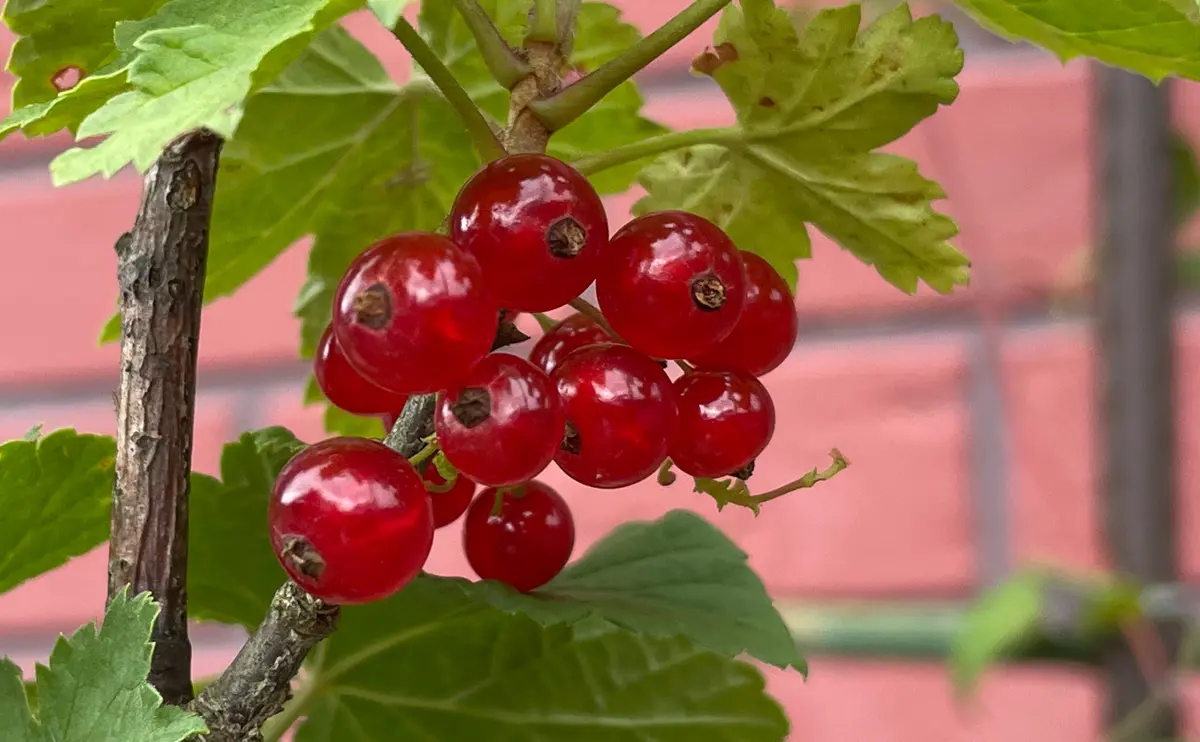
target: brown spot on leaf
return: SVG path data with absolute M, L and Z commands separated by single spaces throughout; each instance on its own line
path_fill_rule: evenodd
M 776 106 L 776 102 L 772 98 L 765 96 L 758 101 L 759 105 L 764 107 L 773 108 Z
M 725 42 L 714 47 L 710 47 L 693 59 L 691 68 L 698 73 L 711 76 L 718 69 L 725 64 L 739 60 L 739 55 L 736 48 L 730 42 Z

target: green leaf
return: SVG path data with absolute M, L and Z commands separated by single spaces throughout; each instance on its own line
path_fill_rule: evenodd
M 919 175 L 915 162 L 873 150 L 898 138 L 942 105 L 952 102 L 959 91 L 954 79 L 964 61 L 952 26 L 933 15 L 913 21 L 907 5 L 900 5 L 860 31 L 861 9 L 858 3 L 820 11 L 798 34 L 787 15 L 769 0 L 749 0 L 726 9 L 714 40 L 717 48 L 696 63 L 719 83 L 737 111 L 740 130 L 716 130 L 711 143 L 668 154 L 644 170 L 638 180 L 649 193 L 634 206 L 635 213 L 682 208 L 708 217 L 723 227 L 740 247 L 762 255 L 795 286 L 795 261 L 810 257 L 809 222 L 905 292 L 916 292 L 919 280 L 944 293 L 968 282 L 968 259 L 946 242 L 958 232 L 953 221 L 933 209 L 931 201 L 945 197 L 941 187 Z
M 62 429 L 34 440 L 17 440 L 0 445 L 0 555 L 0 594 L 21 583 L 64 564 L 69 558 L 83 554 L 102 544 L 108 538 L 114 469 L 115 443 L 111 437 L 75 433 L 74 429 Z
M 36 424 L 22 436 L 21 440 L 25 442 L 35 443 L 43 436 L 43 424 Z
M 969 611 L 962 629 L 952 645 L 949 661 L 953 682 L 960 694 L 972 688 L 987 669 L 1002 658 L 1034 640 L 1043 606 L 1042 597 L 1045 576 L 1039 571 L 1029 571 L 1015 576 L 985 593 Z
M 567 161 L 642 140 L 666 130 L 663 126 L 641 116 L 639 112 L 644 102 L 634 83 L 630 81 L 621 85 L 582 117 L 553 136 L 548 152 Z M 478 105 L 497 122 L 506 120 L 509 94 L 491 77 L 468 28 L 451 2 L 427 2 L 422 4 L 419 29 Z M 590 71 L 614 57 L 642 37 L 635 27 L 620 21 L 620 11 L 607 3 L 585 2 L 580 8 L 570 62 L 583 72 Z M 497 28 L 510 44 L 519 45 L 525 33 L 530 5 L 529 0 L 482 0 L 481 5 L 493 19 Z M 629 187 L 642 163 L 635 162 L 606 171 L 592 178 L 593 185 L 603 194 L 623 192 Z
M 399 735 L 420 739 L 483 739 L 505 742 L 571 738 L 583 742 L 632 742 L 653 739 L 773 741 L 785 739 L 789 725 L 779 706 L 764 693 L 763 679 L 755 668 L 698 648 L 683 638 L 642 637 L 594 621 L 574 629 L 564 624 L 544 628 L 524 615 L 506 614 L 470 598 L 459 580 L 421 578 L 392 598 L 373 605 L 344 607 L 338 631 L 324 642 L 310 671 L 309 684 L 296 695 L 303 700 L 306 719 L 296 735 L 297 742 L 312 742 L 339 739 L 390 739 Z
M 193 618 L 240 624 L 251 630 L 260 623 L 275 592 L 287 576 L 273 554 L 266 525 L 268 503 L 275 478 L 288 460 L 306 445 L 281 426 L 242 434 L 239 440 L 225 445 L 221 459 L 221 480 L 196 473 L 192 478 L 188 581 L 189 609 Z
M 37 666 L 37 718 L 33 716 L 21 679 L 21 670 L 9 660 L 0 660 L 0 729 L 4 729 L 6 742 L 178 742 L 208 730 L 200 717 L 176 707 L 162 705 L 162 698 L 147 682 L 152 650 L 150 633 L 159 608 L 146 592 L 130 600 L 126 589 L 112 598 L 99 631 L 93 622 L 76 631 L 70 639 L 60 636 L 51 654 L 48 666 Z
M 1180 132 L 1175 131 L 1172 136 L 1171 143 L 1174 213 L 1176 224 L 1183 225 L 1200 210 L 1200 167 L 1197 162 L 1196 154 L 1190 142 Z
M 412 0 L 367 0 L 367 4 L 371 10 L 384 26 L 390 28 L 395 25 L 407 5 L 411 4 Z
M 1200 27 L 1196 3 L 1189 0 L 1093 0 L 1082 4 L 1073 0 L 957 0 L 958 5 L 984 27 L 1009 40 L 1025 39 L 1048 49 L 1065 61 L 1078 56 L 1090 56 L 1108 64 L 1132 70 L 1157 82 L 1170 74 L 1200 80 Z
M 51 162 L 51 174 L 57 184 L 74 182 L 98 174 L 110 176 L 131 162 L 144 172 L 171 140 L 192 128 L 207 127 L 227 137 L 236 128 L 243 101 L 254 88 L 269 80 L 301 52 L 312 35 L 361 5 L 358 0 L 172 0 L 147 19 L 119 24 L 115 30 L 117 45 L 129 61 L 125 73 L 131 88 L 107 100 L 82 121 L 76 137 L 109 136 L 90 148 L 72 148 Z
M 602 539 L 546 586 L 526 596 L 498 583 L 479 583 L 475 589 L 500 608 L 520 611 L 545 624 L 578 620 L 592 613 L 631 631 L 656 636 L 685 636 L 701 647 L 733 657 L 745 653 L 774 666 L 806 671 L 805 664 L 786 625 L 756 574 L 746 565 L 747 555 L 707 520 L 689 511 L 675 510 L 655 521 L 626 523 Z

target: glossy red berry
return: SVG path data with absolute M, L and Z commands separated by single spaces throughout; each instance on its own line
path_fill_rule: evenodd
M 587 315 L 577 313 L 568 317 L 543 334 L 530 351 L 529 360 L 548 374 L 552 373 L 559 363 L 568 355 L 582 347 L 600 343 L 614 343 L 611 335 Z
M 670 444 L 669 454 L 675 465 L 682 471 L 693 476 L 715 478 L 733 474 L 747 467 L 767 446 L 774 432 L 775 412 L 773 401 L 763 384 L 755 377 L 737 372 L 698 371 L 679 378 L 674 384 L 678 419 Z
M 421 571 L 430 552 L 434 531 L 430 499 L 417 472 L 404 457 L 379 442 L 362 438 L 336 437 L 313 445 L 296 454 L 283 468 L 275 481 L 268 510 L 269 533 L 273 549 L 288 575 L 313 596 L 332 603 L 349 604 L 370 602 L 392 595 L 411 581 Z
M 746 290 L 743 310 L 731 333 L 705 353 L 690 360 L 697 368 L 738 371 L 760 377 L 777 368 L 790 354 L 798 335 L 798 319 L 794 297 L 785 280 L 766 260 L 756 254 L 742 251 L 742 257 L 746 272 Z
M 554 384 L 546 374 L 526 360 L 511 354 L 493 353 L 482 360 L 459 386 L 439 396 L 434 418 L 434 428 L 441 448 L 448 460 L 461 472 L 477 482 L 491 486 L 512 485 L 527 481 L 545 469 L 554 458 L 565 429 L 565 413 Z
M 314 375 L 321 390 L 333 405 L 351 414 L 366 416 L 384 414 L 388 411 L 402 409 L 407 399 L 406 395 L 395 393 L 378 386 L 359 373 L 346 359 L 333 335 L 331 327 L 327 327 L 319 340 L 314 359 Z
M 460 473 L 451 488 L 443 492 L 429 491 L 432 507 L 434 529 L 442 528 L 453 523 L 459 519 L 470 505 L 477 488 L 476 483 Z M 422 471 L 425 481 L 439 487 L 444 486 L 446 482 L 431 461 L 425 464 Z
M 567 476 L 586 485 L 597 488 L 617 488 L 633 484 L 653 474 L 667 457 L 667 441 L 674 424 L 675 403 L 669 378 L 659 364 L 635 349 L 621 345 L 592 345 L 572 353 L 555 370 L 553 376 L 566 411 L 566 432 L 555 461 Z
M 498 490 L 491 488 L 483 489 L 472 503 L 464 521 L 463 541 L 464 551 L 470 566 L 481 579 L 501 581 L 522 592 L 529 592 L 547 583 L 559 574 L 570 558 L 575 536 L 573 517 L 565 500 L 551 488 L 537 481 L 531 481 L 521 487 L 519 493 L 504 493 L 498 515 L 492 515 Z
M 579 295 L 594 281 L 597 263 L 610 235 L 603 202 L 584 176 L 566 164 L 542 153 L 513 154 L 491 162 L 477 173 L 461 188 L 450 214 L 451 238 L 480 261 L 494 296 L 501 305 L 517 311 L 541 312 L 560 307 Z
M 332 325 L 339 344 L 351 364 L 373 382 L 395 392 L 409 394 L 433 392 L 456 385 L 491 348 L 500 312 L 483 285 L 481 269 L 477 261 L 444 237 L 432 233 L 411 232 L 394 235 L 371 246 L 350 265 L 336 292 Z
M 632 346 L 657 358 L 680 359 L 704 353 L 731 332 L 742 310 L 745 290 L 745 272 L 738 249 L 719 227 L 704 218 L 680 210 L 649 213 L 626 224 L 612 238 L 598 272 L 596 288 L 600 308 L 616 333 Z

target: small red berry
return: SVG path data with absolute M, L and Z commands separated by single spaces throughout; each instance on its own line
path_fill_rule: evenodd
M 566 432 L 555 460 L 564 473 L 585 485 L 604 489 L 628 486 L 649 477 L 667 457 L 667 441 L 675 420 L 675 402 L 669 377 L 658 363 L 633 348 L 616 344 L 588 346 L 572 353 L 555 370 L 553 376 L 566 411 Z
M 407 399 L 406 395 L 394 393 L 376 385 L 361 374 L 346 359 L 333 335 L 331 327 L 327 327 L 319 340 L 314 359 L 314 373 L 319 387 L 332 404 L 348 413 L 365 416 L 380 415 L 386 411 L 402 409 Z
M 432 392 L 455 385 L 490 350 L 498 323 L 499 311 L 484 286 L 478 262 L 446 238 L 432 233 L 407 232 L 378 241 L 352 263 L 337 289 L 332 325 L 340 346 L 351 364 L 372 382 L 399 393 L 411 394 Z
M 511 354 L 493 353 L 478 363 L 460 386 L 440 395 L 434 417 L 434 429 L 444 455 L 461 472 L 476 481 L 489 486 L 507 486 L 527 481 L 545 469 L 553 459 L 564 433 L 565 413 L 554 384 L 546 374 L 526 360 Z
M 783 277 L 763 258 L 753 253 L 741 251 L 746 271 L 746 290 L 743 310 L 731 333 L 705 353 L 691 359 L 696 368 L 739 371 L 760 377 L 777 368 L 790 354 L 798 335 L 798 319 L 794 297 Z
M 432 506 L 433 520 L 435 529 L 442 528 L 458 520 L 470 505 L 477 488 L 477 483 L 460 473 L 452 487 L 444 492 L 429 491 Z M 423 468 L 423 476 L 426 481 L 436 486 L 443 486 L 447 483 L 430 460 Z
M 434 529 L 430 500 L 419 475 L 404 457 L 375 440 L 338 436 L 313 445 L 296 454 L 282 469 L 274 484 L 268 511 L 269 531 L 273 549 L 288 575 L 314 597 L 336 604 L 366 603 L 387 597 L 407 585 L 422 569 L 431 550 Z
M 578 313 L 565 319 L 542 335 L 530 351 L 529 360 L 549 375 L 563 359 L 574 351 L 589 345 L 615 342 L 609 333 L 588 316 Z
M 749 465 L 767 446 L 773 434 L 775 425 L 775 409 L 771 397 L 761 382 L 753 376 L 736 372 L 698 371 L 679 378 L 674 385 L 679 419 L 670 441 L 669 457 L 680 470 L 693 476 L 714 478 L 734 474 Z
M 702 217 L 680 211 L 652 212 L 629 222 L 614 235 L 601 262 L 595 288 L 600 307 L 613 330 L 630 345 L 656 358 L 680 359 L 702 354 L 731 332 L 742 310 L 745 290 L 745 271 L 738 249 L 719 227 Z
M 503 495 L 499 513 L 492 515 L 498 490 L 491 488 L 483 489 L 472 503 L 464 521 L 463 541 L 464 551 L 470 566 L 481 579 L 501 581 L 522 592 L 529 592 L 547 583 L 559 574 L 570 558 L 575 538 L 573 517 L 565 500 L 551 488 L 537 481 L 531 481 L 520 487 L 518 493 L 507 492 Z
M 494 296 L 501 305 L 517 311 L 540 312 L 558 308 L 582 293 L 594 281 L 597 263 L 610 235 L 602 201 L 585 177 L 561 161 L 542 153 L 513 154 L 487 164 L 462 187 L 450 214 L 451 238 L 480 261 Z

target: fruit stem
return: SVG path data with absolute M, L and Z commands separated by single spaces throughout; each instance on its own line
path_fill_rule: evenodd
M 590 109 L 610 92 L 663 54 L 727 5 L 731 0 L 696 0 L 692 4 L 661 27 L 594 71 L 550 97 L 530 103 L 530 107 L 550 132 L 562 129 Z
M 558 0 L 535 0 L 533 7 L 531 23 L 526 39 L 531 41 L 553 43 L 558 41 L 559 33 L 557 16 Z
M 422 69 L 454 109 L 464 124 L 478 151 L 485 161 L 495 160 L 505 155 L 505 150 L 488 122 L 465 90 L 450 71 L 417 31 L 405 18 L 401 17 L 391 30 L 393 34 L 407 50 L 416 64 Z
M 614 331 L 601 311 L 581 296 L 568 302 L 570 306 L 591 319 L 603 329 L 612 336 L 614 340 L 624 342 Z
M 849 462 L 836 447 L 830 452 L 833 462 L 827 469 L 819 471 L 815 468 L 798 479 L 790 483 L 764 493 L 750 498 L 754 504 L 759 505 L 801 489 L 810 488 L 821 482 L 831 479 L 849 466 Z
M 440 450 L 439 445 L 435 439 L 427 443 L 421 450 L 409 458 L 409 462 L 414 468 L 418 468 L 436 454 Z
M 534 317 L 538 323 L 543 333 L 548 332 L 558 325 L 558 322 L 544 313 L 534 313 Z
M 642 159 L 689 147 L 708 144 L 723 145 L 730 145 L 742 142 L 746 135 L 740 127 L 717 127 L 668 132 L 575 161 L 571 166 L 586 176 Z
M 504 39 L 487 13 L 476 0 L 454 0 L 456 7 L 474 38 L 478 49 L 490 73 L 504 88 L 510 90 L 522 79 L 531 73 L 531 68 Z
M 673 471 L 673 462 L 670 458 L 666 458 L 660 467 L 657 474 L 657 481 L 660 486 L 669 486 L 677 480 L 677 476 Z
M 694 373 L 695 370 L 693 366 L 687 362 L 683 360 L 674 360 L 673 362 L 679 367 L 684 374 L 689 374 Z

